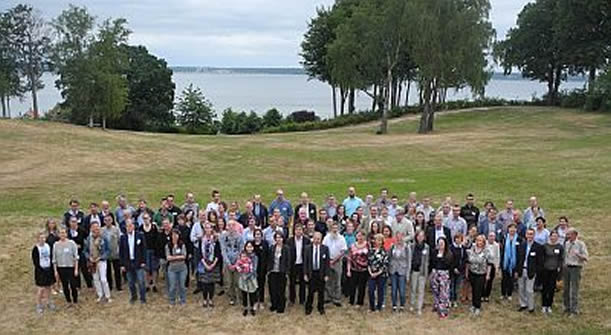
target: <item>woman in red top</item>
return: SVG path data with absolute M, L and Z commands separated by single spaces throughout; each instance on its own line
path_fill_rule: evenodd
M 384 237 L 384 244 L 383 246 L 385 251 L 388 252 L 394 244 L 395 243 L 395 239 L 393 236 L 392 227 L 388 226 L 385 225 L 382 230 L 382 233 Z
M 346 275 L 350 284 L 349 291 L 349 299 L 350 305 L 354 305 L 356 300 L 356 304 L 359 308 L 364 305 L 365 290 L 369 278 L 368 269 L 368 263 L 369 245 L 364 232 L 358 231 L 356 235 L 356 242 L 350 247 L 349 251 Z

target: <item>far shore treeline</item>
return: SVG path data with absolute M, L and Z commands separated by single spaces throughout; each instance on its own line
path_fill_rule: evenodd
M 312 111 L 298 111 L 287 116 L 273 109 L 260 116 L 253 112 L 226 110 L 219 115 L 200 89 L 190 84 L 175 100 L 175 85 L 172 80 L 172 71 L 236 71 L 232 69 L 187 66 L 171 68 L 163 58 L 150 54 L 145 46 L 128 44 L 131 31 L 125 18 L 97 18 L 84 7 L 71 5 L 55 18 L 46 21 L 33 6 L 21 4 L 0 13 L 0 100 L 3 117 L 11 117 L 10 101 L 30 94 L 33 108 L 25 117 L 39 119 L 37 92 L 43 88 L 41 77 L 45 71 L 57 75 L 55 86 L 60 90 L 63 101 L 45 113 L 43 119 L 107 128 L 146 131 L 206 134 L 236 134 L 323 129 L 377 120 L 381 120 L 379 133 L 387 133 L 387 118 L 413 113 L 421 114 L 419 133 L 432 132 L 435 112 L 443 108 L 531 103 L 611 111 L 611 3 L 607 0 L 535 0 L 523 8 L 504 40 L 498 40 L 489 18 L 490 0 L 337 0 L 333 6 L 320 8 L 309 22 L 301 46 L 302 69 L 259 68 L 239 68 L 240 73 L 258 73 L 263 70 L 278 74 L 304 74 L 328 84 L 332 91 L 334 119 L 321 120 Z M 514 75 L 516 70 L 522 77 L 546 83 L 549 90 L 542 100 L 529 102 L 504 101 L 485 98 L 485 86 L 494 75 L 494 63 L 508 75 Z M 559 91 L 560 84 L 573 76 L 587 76 L 587 87 L 570 92 Z M 447 90 L 469 88 L 474 95 L 471 102 L 446 102 Z M 373 102 L 370 111 L 355 111 L 356 91 L 371 97 Z M 411 90 L 418 90 L 419 101 L 407 101 Z

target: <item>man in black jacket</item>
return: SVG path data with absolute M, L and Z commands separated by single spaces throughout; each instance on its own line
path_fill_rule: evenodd
M 435 250 L 437 246 L 437 242 L 440 237 L 445 237 L 447 242 L 451 240 L 451 232 L 449 228 L 443 226 L 442 222 L 442 218 L 441 214 L 437 214 L 434 218 L 434 225 L 428 227 L 426 234 L 427 242 L 431 250 Z
M 90 213 L 86 216 L 84 218 L 81 225 L 80 226 L 87 234 L 88 235 L 90 231 L 90 228 L 93 223 L 97 223 L 101 226 L 103 226 L 103 216 L 100 212 L 99 214 L 99 209 L 97 203 L 93 202 L 90 205 Z
M 304 304 L 306 296 L 305 283 L 303 279 L 304 269 L 304 255 L 305 249 L 310 243 L 309 238 L 303 236 L 303 226 L 299 224 L 295 227 L 294 236 L 288 239 L 287 244 L 289 248 L 291 260 L 289 274 L 289 300 L 290 304 L 294 304 L 296 300 L 296 285 L 299 284 L 299 304 Z
M 253 212 L 255 216 L 257 219 L 257 225 L 261 227 L 261 229 L 265 229 L 268 225 L 268 210 L 266 206 L 261 202 L 261 197 L 259 194 L 255 194 L 253 198 Z
M 68 239 L 73 240 L 76 244 L 78 248 L 79 258 L 79 270 L 80 274 L 77 278 L 77 282 L 76 286 L 81 289 L 81 275 L 85 279 L 86 285 L 89 289 L 93 287 L 93 278 L 88 269 L 87 264 L 87 259 L 84 255 L 85 241 L 88 236 L 84 229 L 78 226 L 78 221 L 76 217 L 71 217 L 69 220 L 67 234 L 68 232 Z
M 469 230 L 473 225 L 477 226 L 479 218 L 480 211 L 475 205 L 475 200 L 473 194 L 469 193 L 466 197 L 466 204 L 461 208 L 460 215 L 467 223 Z
M 146 240 L 143 234 L 135 231 L 135 227 L 132 219 L 126 219 L 126 233 L 120 237 L 119 250 L 120 248 L 121 271 L 126 273 L 130 294 L 130 303 L 134 304 L 137 298 L 136 283 L 138 286 L 141 304 L 146 304 L 146 286 L 144 276 L 144 269 L 146 265 L 145 255 L 146 249 Z
M 523 311 L 527 309 L 530 313 L 534 313 L 534 285 L 536 273 L 543 260 L 543 255 L 542 246 L 534 241 L 534 230 L 529 228 L 526 232 L 526 237 L 525 242 L 520 245 L 517 249 L 517 258 L 516 271 L 518 275 L 518 285 L 520 305 L 519 311 Z
M 324 300 L 325 284 L 328 280 L 329 268 L 329 250 L 327 246 L 321 244 L 322 238 L 322 234 L 319 232 L 315 232 L 311 246 L 307 246 L 304 252 L 304 280 L 309 283 L 308 290 L 308 294 L 305 309 L 306 316 L 307 315 L 311 314 L 313 301 L 315 293 L 318 293 L 317 309 L 321 315 L 325 314 L 324 305 Z
M 69 203 L 70 209 L 67 210 L 64 214 L 64 218 L 63 223 L 65 227 L 69 227 L 69 221 L 71 217 L 76 217 L 78 226 L 81 227 L 83 223 L 85 214 L 80 209 L 80 204 L 78 200 L 74 199 L 72 199 Z
M 294 217 L 295 221 L 297 219 L 299 214 L 299 210 L 302 208 L 306 208 L 306 213 L 308 218 L 315 220 L 317 219 L 317 208 L 315 204 L 311 202 L 310 201 L 308 194 L 306 192 L 302 192 L 300 196 L 300 202 L 295 208 L 294 213 Z

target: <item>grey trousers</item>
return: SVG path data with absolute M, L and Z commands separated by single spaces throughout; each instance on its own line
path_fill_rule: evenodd
M 564 293 L 563 291 L 564 308 L 566 312 L 575 314 L 579 313 L 578 308 L 579 288 L 580 284 L 581 274 L 582 267 L 570 267 L 568 266 L 564 268 L 563 285 Z
M 519 293 L 520 307 L 526 307 L 530 310 L 534 310 L 535 306 L 534 303 L 534 284 L 536 276 L 531 279 L 528 279 L 528 274 L 526 268 L 524 268 L 522 273 L 518 280 L 518 287 Z
M 327 296 L 332 302 L 337 303 L 341 303 L 342 293 L 341 287 L 342 267 L 342 261 L 337 262 L 329 268 L 329 279 L 325 286 Z
M 422 309 L 424 298 L 425 287 L 427 279 L 423 276 L 421 276 L 420 272 L 412 272 L 410 276 L 410 301 L 411 307 L 418 311 L 422 311 Z
M 228 296 L 230 300 L 232 300 L 237 303 L 239 298 L 238 294 L 239 290 L 238 284 L 239 282 L 239 273 L 236 271 L 232 271 L 226 266 L 224 266 L 223 278 L 224 284 L 224 289 Z

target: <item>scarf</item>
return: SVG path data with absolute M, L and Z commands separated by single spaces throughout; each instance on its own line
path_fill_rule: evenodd
M 516 264 L 516 251 L 515 244 L 517 237 L 517 233 L 511 240 L 507 234 L 505 241 L 504 253 L 503 262 L 503 270 L 508 272 L 512 272 L 515 268 Z

